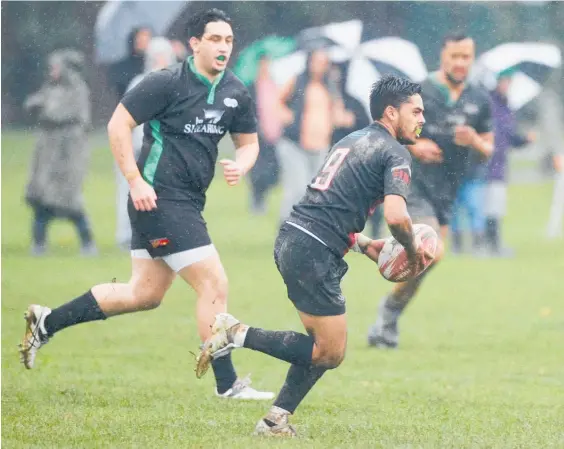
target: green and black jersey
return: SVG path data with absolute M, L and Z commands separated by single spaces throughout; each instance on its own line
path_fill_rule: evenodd
M 489 97 L 487 91 L 478 86 L 467 84 L 457 101 L 451 102 L 448 88 L 440 83 L 434 72 L 422 84 L 422 96 L 425 109 L 424 115 L 426 120 L 421 137 L 428 138 L 436 142 L 443 152 L 443 163 L 423 163 L 414 158 L 413 169 L 412 189 L 420 192 L 437 202 L 450 206 L 454 200 L 459 186 L 464 180 L 470 169 L 482 156 L 472 148 L 458 146 L 454 142 L 454 130 L 457 125 L 466 125 L 472 127 L 480 134 L 492 131 L 492 118 Z
M 138 124 L 145 123 L 142 150 L 137 163 L 143 178 L 153 186 L 159 200 L 192 201 L 201 211 L 205 203 L 205 195 L 213 177 L 218 154 L 218 143 L 226 133 L 256 133 L 256 120 L 254 104 L 247 90 L 241 81 L 229 71 L 225 71 L 212 83 L 196 71 L 192 56 L 186 61 L 149 74 L 137 85 L 125 94 L 121 102 Z

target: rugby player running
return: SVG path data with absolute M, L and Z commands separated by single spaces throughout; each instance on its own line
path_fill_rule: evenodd
M 419 272 L 431 256 L 415 238 L 406 205 L 411 169 L 411 156 L 403 144 L 415 143 L 424 121 L 420 86 L 407 80 L 391 76 L 382 79 L 374 85 L 370 95 L 370 106 L 373 123 L 347 136 L 335 144 L 318 174 L 280 229 L 275 245 L 274 259 L 287 288 L 288 296 L 297 310 L 307 334 L 290 331 L 269 331 L 244 324 L 229 314 L 219 314 L 214 324 L 212 337 L 206 341 L 199 357 L 197 376 L 203 376 L 211 360 L 217 361 L 234 349 L 243 347 L 259 351 L 291 364 L 284 385 L 270 410 L 256 425 L 255 433 L 268 436 L 292 436 L 296 434 L 288 419 L 311 389 L 326 371 L 340 366 L 345 354 L 347 328 L 344 297 L 339 283 L 349 268 L 343 258 L 350 248 L 376 261 L 383 246 L 384 240 L 372 240 L 361 234 L 371 210 L 383 201 L 385 219 L 393 236 L 404 246 L 408 254 L 412 271 Z
M 197 296 L 196 311 L 199 336 L 203 342 L 211 336 L 211 328 L 216 315 L 227 310 L 228 281 L 217 251 L 212 243 L 202 214 L 206 199 L 206 192 L 212 180 L 218 155 L 218 143 L 226 133 L 230 133 L 236 149 L 236 160 L 221 159 L 225 181 L 231 186 L 237 185 L 254 164 L 259 151 L 254 105 L 244 85 L 226 68 L 233 48 L 233 33 L 230 20 L 223 11 L 213 9 L 192 17 L 189 29 L 191 38 L 189 42 L 194 54 L 183 62 L 147 75 L 139 84 L 125 94 L 108 124 L 109 139 L 112 153 L 130 187 L 128 207 L 132 231 L 131 255 L 132 273 L 129 282 L 99 284 L 67 303 L 52 310 L 46 306 L 32 305 L 27 309 L 25 335 L 20 347 L 21 360 L 27 369 L 33 368 L 37 351 L 57 333 L 73 325 L 109 318 L 118 315 L 153 309 L 159 306 L 177 274 L 195 290 Z M 227 356 L 212 362 L 219 396 L 240 399 L 272 399 L 274 393 L 258 391 L 250 387 L 248 379 L 238 379 L 231 358 Z M 131 132 L 138 125 L 144 123 L 144 142 L 139 158 L 136 162 L 133 155 Z M 177 349 L 170 356 L 179 357 Z

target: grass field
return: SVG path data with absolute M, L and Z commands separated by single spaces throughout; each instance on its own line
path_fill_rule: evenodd
M 513 186 L 510 191 L 510 212 L 506 227 L 506 240 L 519 251 L 515 260 L 479 260 L 450 257 L 431 277 L 400 323 L 402 331 L 400 350 L 382 352 L 366 347 L 366 329 L 373 321 L 378 300 L 390 285 L 380 278 L 374 266 L 355 253 L 347 257 L 351 268 L 344 282 L 350 328 L 347 358 L 340 368 L 325 375 L 293 417 L 301 437 L 295 441 L 262 441 L 249 436 L 269 403 L 230 402 L 213 397 L 213 375 L 197 381 L 191 352 L 197 349 L 193 293 L 178 279 L 159 310 L 80 326 L 62 332 L 40 351 L 35 370 L 27 371 L 18 363 L 17 346 L 24 326 L 23 311 L 31 301 L 54 307 L 80 294 L 96 283 L 129 278 L 129 257 L 114 248 L 114 182 L 111 158 L 103 137 L 95 139 L 91 168 L 84 192 L 102 256 L 92 259 L 79 258 L 75 231 L 65 222 L 52 226 L 50 256 L 39 259 L 28 257 L 30 212 L 22 201 L 33 137 L 5 132 L 2 136 L 2 446 L 6 448 L 211 448 L 304 447 L 334 448 L 564 448 L 564 242 L 551 243 L 542 239 L 552 185 Z M 247 191 L 244 185 L 230 190 L 220 181 L 211 187 L 206 215 L 212 237 L 221 254 L 230 280 L 230 310 L 246 322 L 270 329 L 300 329 L 300 324 L 272 260 L 278 196 L 273 196 L 270 215 L 258 218 L 247 215 Z M 287 365 L 258 353 L 242 350 L 233 355 L 240 375 L 252 372 L 255 387 L 277 391 L 285 377 Z

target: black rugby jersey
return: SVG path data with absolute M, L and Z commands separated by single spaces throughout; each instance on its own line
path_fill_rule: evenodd
M 454 130 L 457 125 L 464 125 L 471 126 L 480 134 L 492 131 L 492 120 L 490 103 L 487 92 L 481 87 L 467 84 L 456 103 L 451 101 L 447 86 L 440 84 L 434 72 L 422 84 L 422 91 L 421 95 L 425 106 L 425 123 L 420 137 L 432 139 L 443 150 L 443 163 L 423 163 L 414 158 L 413 165 L 413 186 L 419 191 L 423 191 L 430 197 L 442 203 L 451 204 L 454 200 L 458 188 L 467 173 L 482 157 L 475 149 L 459 146 L 454 143 Z
M 399 195 L 406 198 L 408 194 L 411 175 L 411 157 L 409 151 L 390 135 L 386 128 L 376 122 L 367 127 L 351 133 L 333 146 L 316 178 L 309 184 L 302 200 L 294 206 L 288 221 L 302 227 L 317 236 L 330 248 L 340 255 L 344 255 L 352 243 L 352 234 L 363 231 L 368 217 L 383 200 L 386 195 Z
M 218 143 L 226 133 L 256 133 L 256 120 L 254 104 L 245 86 L 234 74 L 226 70 L 212 83 L 196 71 L 192 56 L 185 61 L 149 74 L 137 85 L 125 94 L 121 102 L 138 124 L 145 123 L 143 145 L 137 163 L 143 178 L 153 186 L 159 200 L 193 201 L 200 210 L 205 206 L 205 194 L 213 178 L 218 152 Z

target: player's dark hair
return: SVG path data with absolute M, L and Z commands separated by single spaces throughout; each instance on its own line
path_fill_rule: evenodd
M 392 106 L 398 109 L 402 103 L 407 102 L 409 98 L 413 95 L 421 93 L 421 85 L 413 82 L 405 78 L 401 78 L 393 75 L 387 75 L 373 85 L 370 94 L 370 112 L 373 120 L 377 120 L 381 119 L 387 106 Z
M 225 22 L 232 26 L 232 21 L 230 17 L 223 11 L 216 8 L 211 9 L 195 15 L 191 17 L 188 23 L 188 37 L 194 37 L 201 39 L 204 33 L 207 24 L 213 22 Z
M 448 43 L 453 42 L 459 42 L 463 40 L 470 39 L 472 39 L 472 37 L 466 33 L 462 31 L 454 31 L 446 34 L 443 39 L 442 44 L 442 48 L 444 48 Z

